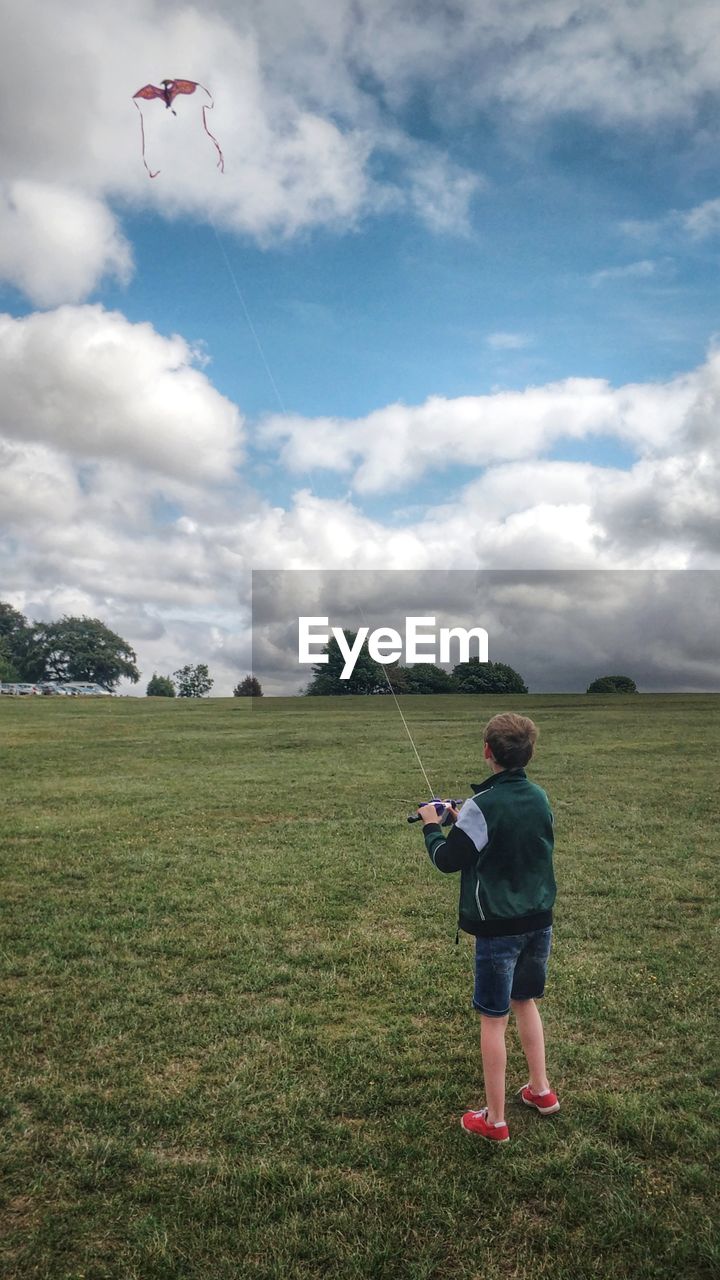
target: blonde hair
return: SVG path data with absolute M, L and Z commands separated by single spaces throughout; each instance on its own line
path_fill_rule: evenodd
M 532 719 L 513 713 L 503 713 L 495 716 L 489 721 L 484 730 L 484 742 L 489 746 L 496 763 L 506 768 L 516 768 L 525 766 L 532 758 L 539 731 Z

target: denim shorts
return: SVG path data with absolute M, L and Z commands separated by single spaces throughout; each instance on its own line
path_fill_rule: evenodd
M 545 928 L 521 934 L 497 937 L 476 937 L 475 976 L 473 1007 L 484 1015 L 501 1017 L 509 1013 L 510 1000 L 538 999 L 543 995 L 552 936 L 552 925 Z

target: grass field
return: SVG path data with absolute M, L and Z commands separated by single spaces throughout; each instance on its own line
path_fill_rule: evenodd
M 471 1009 L 472 940 L 454 946 L 457 877 L 437 874 L 405 815 L 426 789 L 391 699 L 165 700 L 1 699 L 3 833 L 1 1274 L 47 1280 L 140 1280 L 322 1277 L 454 1280 L 709 1277 L 719 1273 L 713 1161 L 717 1143 L 717 957 L 714 903 L 718 821 L 719 697 L 672 695 L 633 697 L 404 698 L 403 705 L 431 780 L 441 793 L 462 795 L 481 776 L 480 728 L 489 715 L 511 706 L 536 717 L 542 732 L 533 777 L 548 789 L 555 808 L 559 894 L 545 1016 L 549 1068 L 564 1109 L 550 1120 L 510 1102 L 511 1143 L 498 1150 L 461 1132 L 459 1114 L 482 1102 L 477 1020 Z M 526 1082 L 516 1034 L 509 1033 L 508 1089 Z

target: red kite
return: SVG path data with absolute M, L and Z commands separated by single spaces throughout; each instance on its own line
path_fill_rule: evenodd
M 148 167 L 145 156 L 145 138 L 142 111 L 137 100 L 141 99 L 148 100 L 159 98 L 163 100 L 167 109 L 176 114 L 171 105 L 175 97 L 180 94 L 193 94 L 197 87 L 207 94 L 210 104 L 203 104 L 202 111 L 204 129 L 215 145 L 219 158 L 216 166 L 224 173 L 224 158 L 218 142 L 207 126 L 206 111 L 214 108 L 214 102 L 211 94 L 202 84 L 188 80 L 175 79 L 171 80 L 161 80 L 161 87 L 150 84 L 143 87 L 133 95 L 133 100 L 140 114 L 143 162 L 150 177 L 155 178 L 160 171 L 152 172 Z

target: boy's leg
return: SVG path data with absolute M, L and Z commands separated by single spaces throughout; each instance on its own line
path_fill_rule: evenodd
M 533 1093 L 540 1094 L 549 1089 L 549 1085 L 546 1072 L 544 1035 L 542 1021 L 535 1001 L 531 999 L 523 1000 L 512 999 L 511 1004 L 516 1020 L 521 1043 L 529 1067 L 529 1084 Z
M 481 1014 L 481 1050 L 485 1089 L 485 1095 L 488 1112 L 487 1120 L 491 1124 L 504 1121 L 506 1056 L 505 1033 L 509 1016 L 495 1017 Z

